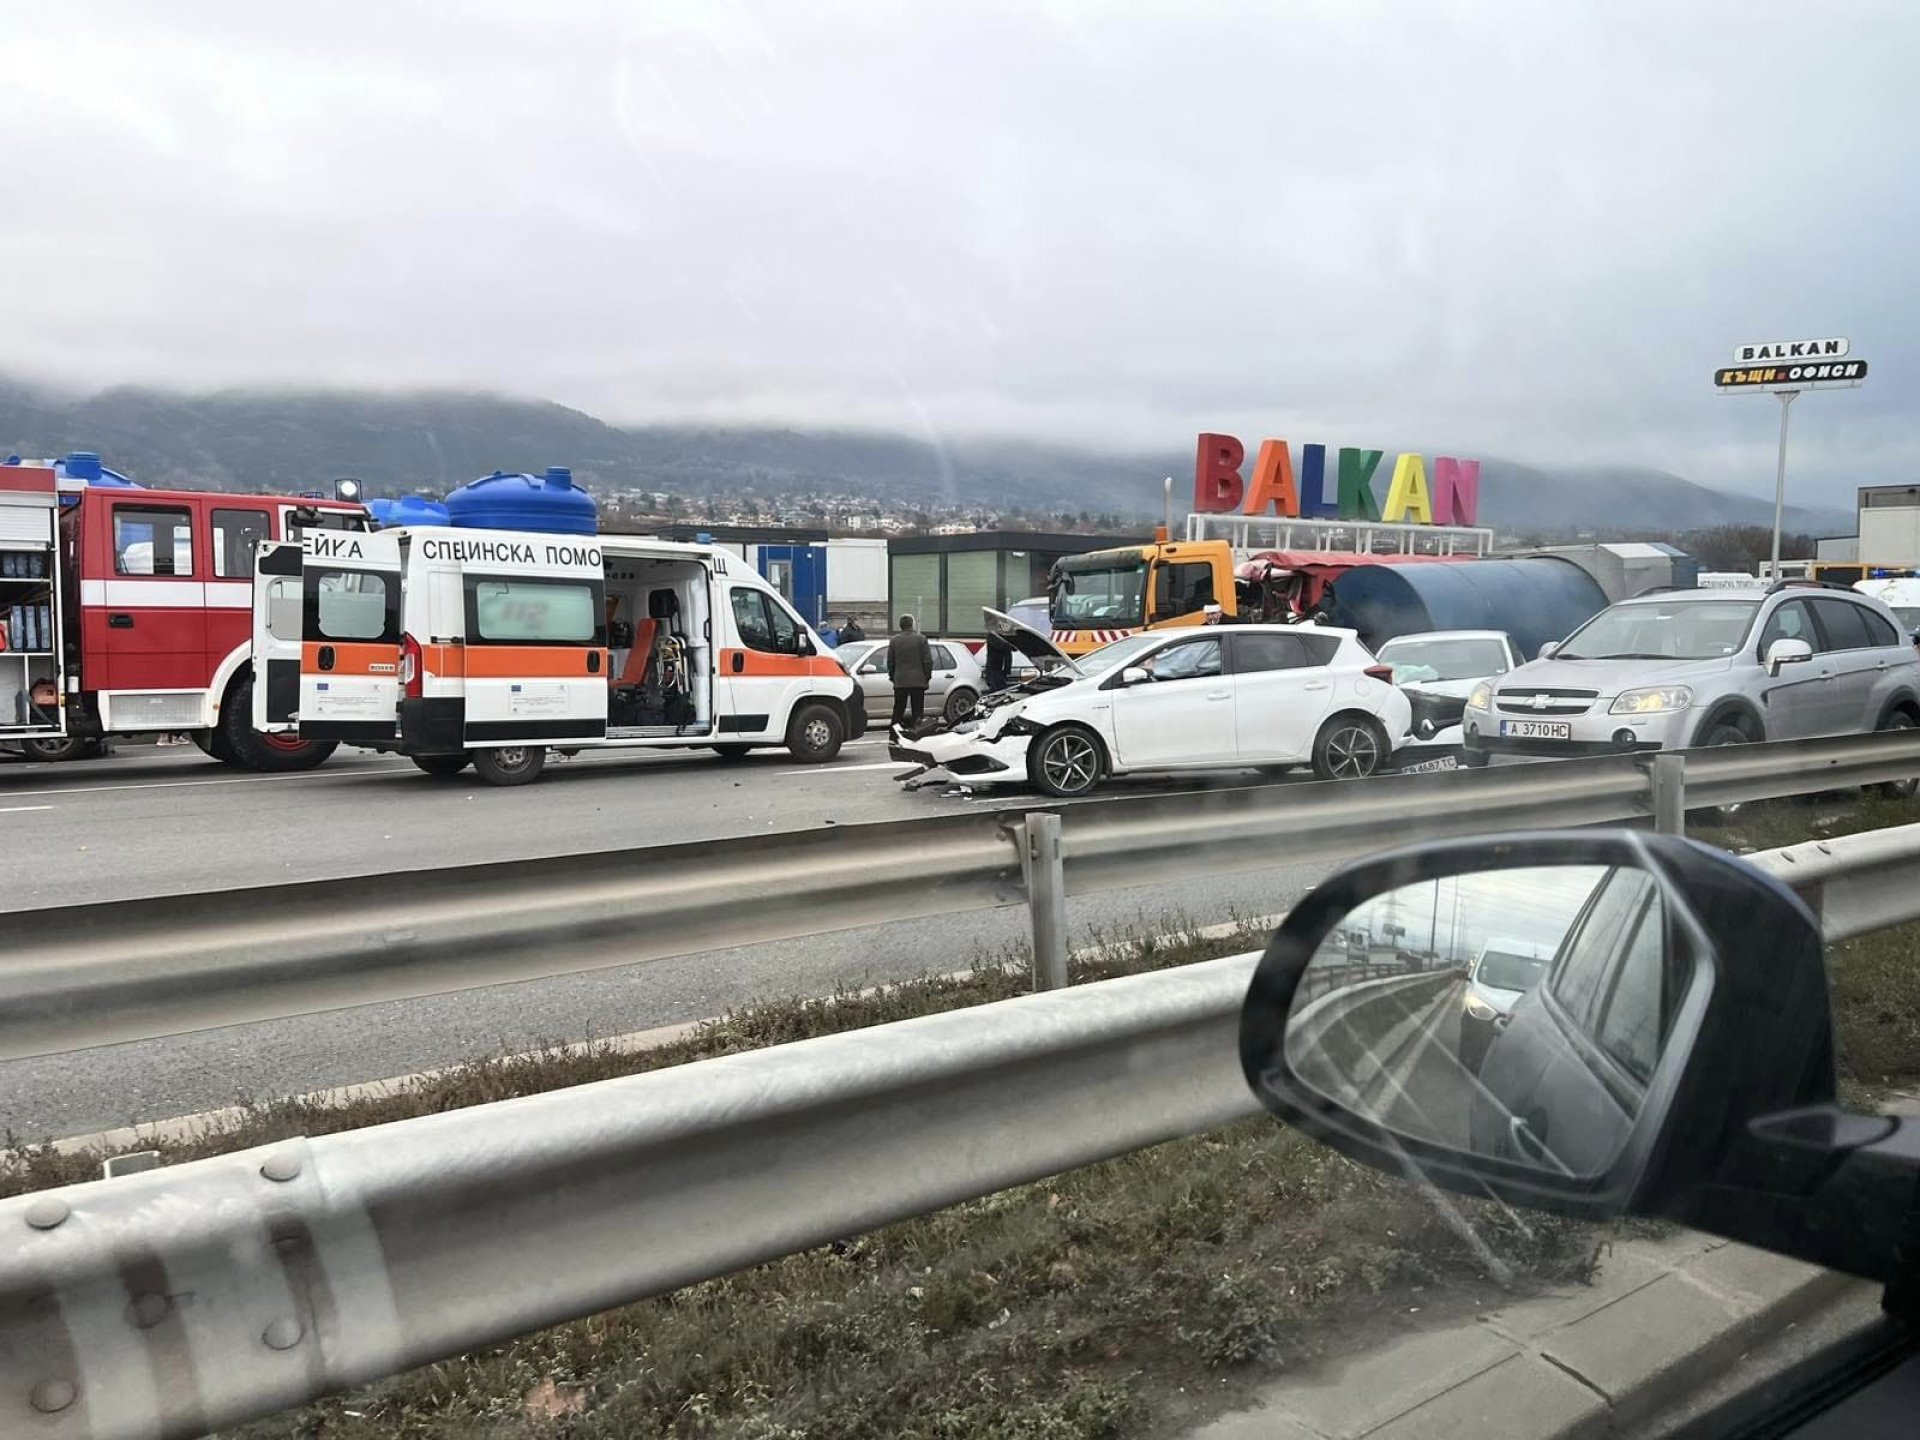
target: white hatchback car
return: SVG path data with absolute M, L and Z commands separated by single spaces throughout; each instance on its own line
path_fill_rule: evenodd
M 917 785 L 950 778 L 973 784 L 1028 783 L 1052 796 L 1084 796 L 1108 776 L 1131 773 L 1246 768 L 1279 770 L 1309 763 L 1321 779 L 1362 777 L 1384 769 L 1411 725 L 1411 704 L 1350 630 L 1316 626 L 1245 625 L 1176 629 L 1128 636 L 1071 661 L 1035 632 L 990 611 L 998 632 L 1033 659 L 1050 658 L 1055 666 L 1033 682 L 985 699 L 974 715 L 943 731 L 907 739 L 896 733 L 890 755 L 923 768 L 898 778 Z

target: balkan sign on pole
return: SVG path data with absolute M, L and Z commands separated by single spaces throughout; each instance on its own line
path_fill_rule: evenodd
M 1830 339 L 1769 342 L 1736 346 L 1733 353 L 1736 364 L 1743 366 L 1768 362 L 1835 359 L 1849 354 L 1849 341 L 1843 337 Z
M 1714 384 L 1722 390 L 1768 390 L 1836 388 L 1850 388 L 1859 384 L 1868 374 L 1868 363 L 1863 359 L 1784 364 L 1761 364 L 1722 368 L 1715 371 Z

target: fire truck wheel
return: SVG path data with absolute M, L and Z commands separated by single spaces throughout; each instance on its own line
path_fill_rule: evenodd
M 527 784 L 537 779 L 544 769 L 547 751 L 544 746 L 504 746 L 497 748 L 478 749 L 472 752 L 472 762 L 476 775 L 487 784 L 497 786 L 514 786 Z
M 338 746 L 333 742 L 301 741 L 291 735 L 266 735 L 252 729 L 252 680 L 249 675 L 233 688 L 220 716 L 220 737 L 211 745 L 224 745 L 232 757 L 218 756 L 242 768 L 266 772 L 288 772 L 309 770 L 325 762 Z
M 787 747 L 796 759 L 805 763 L 824 763 L 836 758 L 844 741 L 844 721 L 834 707 L 819 703 L 811 703 L 798 708 L 791 719 L 787 734 Z
M 55 739 L 27 739 L 22 744 L 23 755 L 28 760 L 47 763 L 63 762 L 78 759 L 90 753 L 90 742 L 83 737 L 67 736 Z
M 412 763 L 421 771 L 435 777 L 448 778 L 458 775 L 472 760 L 471 754 L 463 752 L 456 754 L 422 755 L 411 756 Z
M 217 728 L 197 729 L 189 733 L 194 743 L 203 753 L 216 760 L 229 765 L 238 763 L 221 730 Z

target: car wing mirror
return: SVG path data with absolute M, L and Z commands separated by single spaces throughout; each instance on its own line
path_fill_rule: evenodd
M 1243 1074 L 1263 1105 L 1282 1120 L 1371 1167 L 1464 1194 L 1596 1220 L 1627 1214 L 1666 1219 L 1884 1282 L 1907 1266 L 1909 1213 L 1920 1173 L 1920 1121 L 1852 1114 L 1838 1108 L 1822 936 L 1810 911 L 1779 882 L 1723 852 L 1672 837 L 1621 832 L 1535 833 L 1434 843 L 1390 853 L 1335 873 L 1286 917 L 1257 967 L 1242 1010 L 1239 1043 Z M 1482 956 L 1470 988 L 1467 964 Z
M 1813 655 L 1811 647 L 1807 641 L 1791 638 L 1776 639 L 1768 648 L 1764 659 L 1768 675 L 1777 676 L 1785 665 L 1810 661 Z
M 1151 671 L 1141 666 L 1126 666 L 1121 673 L 1121 682 L 1123 686 L 1130 686 L 1151 683 L 1154 677 Z

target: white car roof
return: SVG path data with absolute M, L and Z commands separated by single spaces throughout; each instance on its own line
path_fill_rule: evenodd
M 1505 641 L 1510 638 L 1507 631 L 1459 629 L 1461 630 L 1440 630 L 1402 634 L 1381 642 L 1381 648 L 1403 641 L 1443 639 L 1467 639 Z

